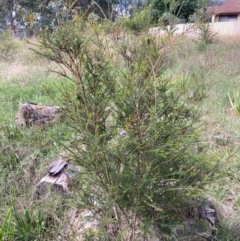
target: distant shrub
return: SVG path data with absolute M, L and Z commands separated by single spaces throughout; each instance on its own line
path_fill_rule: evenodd
M 202 24 L 201 24 L 198 29 L 199 30 L 198 33 L 198 49 L 201 51 L 205 50 L 207 46 L 208 45 L 214 42 L 214 37 L 215 37 L 217 33 L 214 32 L 211 28 L 209 24 L 204 24 L 206 23 Z
M 143 31 L 147 29 L 150 25 L 150 9 L 147 8 L 141 11 L 139 11 L 135 8 L 133 11 L 133 16 L 130 18 L 124 19 L 124 26 L 128 29 L 137 32 Z

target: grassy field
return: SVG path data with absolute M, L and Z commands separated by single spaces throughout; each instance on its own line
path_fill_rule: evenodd
M 12 55 L 5 59 L 5 53 L 1 52 L 0 73 L 0 100 L 1 104 L 0 111 L 1 115 L 0 122 L 0 139 L 1 143 L 0 160 L 0 188 L 1 192 L 0 203 L 1 203 L 0 214 L 1 225 L 0 232 L 0 240 L 6 240 L 5 235 L 13 233 L 13 222 L 9 228 L 10 220 L 14 216 L 16 226 L 22 228 L 17 230 L 16 240 L 28 240 L 37 238 L 37 240 L 54 240 L 46 229 L 41 228 L 44 226 L 42 222 L 47 222 L 47 217 L 38 214 L 39 207 L 48 212 L 55 212 L 58 208 L 57 202 L 51 202 L 47 206 L 42 203 L 33 202 L 34 187 L 45 174 L 49 163 L 62 149 L 58 140 L 62 140 L 70 133 L 65 125 L 61 123 L 57 123 L 47 128 L 20 128 L 15 125 L 14 119 L 20 103 L 32 102 L 52 105 L 56 105 L 53 99 L 58 96 L 57 86 L 62 80 L 57 75 L 50 72 L 48 68 L 55 68 L 52 64 L 38 57 L 29 48 L 33 46 L 25 42 L 11 41 L 11 47 L 14 51 L 7 53 Z M 12 210 L 13 202 L 16 209 Z M 51 227 L 48 230 L 56 229 Z M 7 44 L 3 40 L 2 44 Z M 30 219 L 28 218 L 29 213 Z
M 213 197 L 219 204 L 219 212 L 223 222 L 222 230 L 219 231 L 218 240 L 239 240 L 239 214 L 240 208 L 239 203 L 240 199 L 239 190 L 239 145 L 240 123 L 239 100 L 240 88 L 239 84 L 240 78 L 238 65 L 236 64 L 239 60 L 240 46 L 237 42 L 233 43 L 222 42 L 219 40 L 213 44 L 209 45 L 206 51 L 198 51 L 194 42 L 180 46 L 174 55 L 178 63 L 172 67 L 170 72 L 176 75 L 189 75 L 194 77 L 195 81 L 195 85 L 199 85 L 200 90 L 204 96 L 201 107 L 203 115 L 202 119 L 204 127 L 202 131 L 202 141 L 208 147 L 208 151 L 212 158 L 218 158 L 222 173 L 215 173 L 216 177 L 215 181 L 208 188 L 209 196 Z
M 9 52 L 0 52 L 0 142 L 0 221 L 0 241 L 4 240 L 4 233 L 15 233 L 17 240 L 33 240 L 38 235 L 37 240 L 54 240 L 61 231 L 61 223 L 59 219 L 62 210 L 58 209 L 58 202 L 65 202 L 65 205 L 78 205 L 78 200 L 71 198 L 67 200 L 56 198 L 48 201 L 48 206 L 43 201 L 33 202 L 32 198 L 35 186 L 45 173 L 49 163 L 62 149 L 59 141 L 71 136 L 71 130 L 63 123 L 57 123 L 44 129 L 36 128 L 19 128 L 15 126 L 14 119 L 20 103 L 24 103 L 28 101 L 50 105 L 62 105 L 56 101 L 58 94 L 58 85 L 66 80 L 48 70 L 58 68 L 52 63 L 36 55 L 29 49 L 31 45 L 23 41 L 12 41 Z M 236 42 L 229 43 L 218 41 L 210 45 L 203 51 L 199 50 L 197 42 L 189 40 L 183 40 L 170 53 L 168 61 L 168 67 L 164 74 L 178 80 L 182 78 L 191 81 L 190 85 L 195 91 L 195 98 L 201 98 L 202 125 L 201 134 L 201 142 L 207 147 L 209 158 L 218 159 L 222 171 L 215 174 L 215 181 L 206 188 L 206 196 L 211 197 L 218 208 L 221 225 L 217 233 L 217 240 L 240 240 L 240 222 L 239 218 L 240 204 L 240 186 L 239 182 L 240 176 L 240 154 L 239 150 L 240 138 L 240 73 L 238 64 L 240 60 L 240 44 Z M 47 217 L 39 214 L 40 206 L 54 217 L 50 222 Z M 42 222 L 49 222 L 48 228 L 43 228 Z M 12 219 L 16 226 L 8 225 Z M 16 231 L 13 227 L 23 227 Z M 15 209 L 11 209 L 14 203 Z

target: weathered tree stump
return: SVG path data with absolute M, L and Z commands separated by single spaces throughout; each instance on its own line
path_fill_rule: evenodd
M 15 117 L 15 123 L 19 126 L 34 126 L 34 125 L 38 126 L 43 125 L 50 122 L 54 122 L 60 115 L 60 107 L 58 106 L 48 106 L 30 103 L 26 103 L 24 104 L 20 104 L 19 107 L 18 111 Z

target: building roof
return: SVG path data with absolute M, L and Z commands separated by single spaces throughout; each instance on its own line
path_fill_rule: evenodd
M 240 0 L 226 0 L 226 1 L 222 3 L 222 4 L 218 6 L 214 6 L 208 7 L 206 12 L 209 14 L 216 14 L 214 15 L 223 14 L 233 14 L 240 13 Z

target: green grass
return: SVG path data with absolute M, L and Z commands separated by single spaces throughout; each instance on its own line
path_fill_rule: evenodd
M 70 129 L 61 121 L 43 128 L 38 127 L 26 128 L 20 128 L 15 125 L 14 120 L 16 114 L 20 103 L 32 102 L 50 105 L 60 105 L 53 99 L 57 99 L 59 94 L 58 86 L 63 80 L 48 70 L 49 63 L 39 58 L 32 52 L 28 50 L 29 44 L 22 42 L 18 42 L 19 47 L 14 55 L 14 59 L 10 62 L 0 61 L 0 114 L 0 193 L 0 241 L 7 240 L 17 240 L 21 241 L 30 240 L 55 240 L 51 235 L 50 229 L 57 233 L 56 228 L 48 223 L 43 223 L 51 219 L 50 210 L 54 213 L 58 208 L 58 203 L 54 206 L 41 203 L 35 203 L 33 198 L 35 186 L 46 173 L 49 163 L 62 149 L 59 140 L 64 140 L 66 136 L 71 135 Z M 48 90 L 51 95 L 46 95 L 46 85 Z
M 237 230 L 240 222 L 238 218 L 240 207 L 240 189 L 239 181 L 240 167 L 239 163 L 240 155 L 239 149 L 240 123 L 240 116 L 236 108 L 233 108 L 233 104 L 237 104 L 240 100 L 238 96 L 240 84 L 240 79 L 238 63 L 240 59 L 240 45 L 237 43 L 228 44 L 219 42 L 209 45 L 206 51 L 198 51 L 197 47 L 193 42 L 189 42 L 185 45 L 181 45 L 173 55 L 177 60 L 175 65 L 170 67 L 168 74 L 174 73 L 176 76 L 183 73 L 187 75 L 191 76 L 194 85 L 203 83 L 204 96 L 201 107 L 203 125 L 201 141 L 208 147 L 208 153 L 214 158 L 218 158 L 222 173 L 215 173 L 216 181 L 209 186 L 207 191 L 209 196 L 215 199 L 217 203 L 220 203 L 219 208 L 219 214 L 223 222 L 217 236 L 219 240 L 239 240 L 239 230 Z M 228 95 L 232 96 L 232 103 Z

